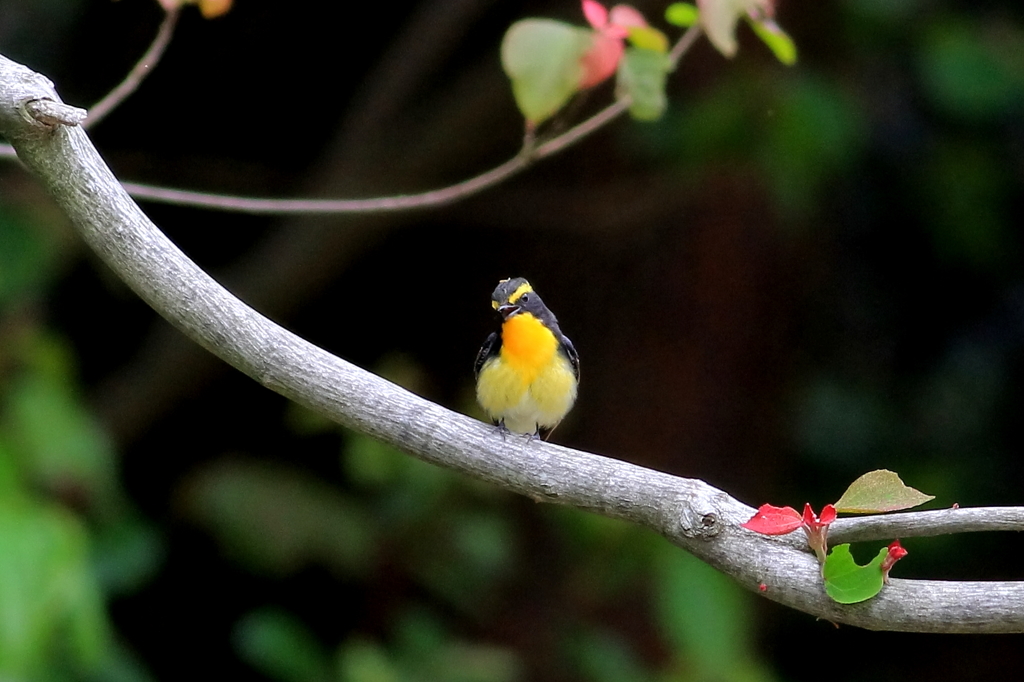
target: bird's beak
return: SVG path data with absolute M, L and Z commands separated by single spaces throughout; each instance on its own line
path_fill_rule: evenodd
M 515 305 L 509 304 L 503 304 L 498 307 L 497 311 L 501 316 L 505 320 L 519 312 L 520 307 Z

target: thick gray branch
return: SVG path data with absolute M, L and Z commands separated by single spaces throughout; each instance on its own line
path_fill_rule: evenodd
M 265 386 L 344 425 L 383 440 L 423 460 L 447 467 L 541 501 L 563 504 L 647 526 L 766 597 L 821 618 L 873 629 L 931 632 L 1024 632 L 1024 582 L 945 582 L 895 579 L 877 598 L 855 606 L 841 606 L 824 595 L 816 562 L 796 535 L 778 538 L 757 535 L 739 527 L 755 510 L 698 480 L 679 478 L 601 456 L 519 438 L 501 439 L 493 428 L 443 408 L 337 358 L 281 328 L 237 299 L 188 259 L 153 225 L 123 190 L 79 127 L 44 124 L 22 114 L 24 103 L 48 98 L 60 102 L 50 81 L 0 55 L 0 132 L 13 144 L 25 165 L 41 180 L 93 248 L 123 280 L 164 317 L 205 348 Z M 978 511 L 963 509 L 902 516 L 917 520 L 899 527 L 905 536 L 922 527 L 921 519 L 935 518 L 944 532 L 957 529 L 954 519 L 983 524 L 982 517 L 1003 519 L 991 527 L 1022 529 L 1020 510 Z M 875 528 L 872 523 L 899 523 L 900 515 L 838 522 L 836 535 L 863 539 L 889 533 L 893 527 Z

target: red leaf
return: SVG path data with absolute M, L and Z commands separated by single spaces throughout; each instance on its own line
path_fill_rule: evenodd
M 836 508 L 830 504 L 823 508 L 821 517 L 816 516 L 809 503 L 805 503 L 801 524 L 807 536 L 809 545 L 818 558 L 819 562 L 824 563 L 827 553 L 827 541 L 828 527 L 836 518 Z
M 817 522 L 817 515 L 815 515 L 809 503 L 805 503 L 805 506 L 803 510 L 802 521 L 803 525 L 809 527 L 814 527 Z
M 907 555 L 908 551 L 902 547 L 898 539 L 895 539 L 888 547 L 888 554 L 882 562 L 881 567 L 884 582 L 888 583 L 889 571 L 896 562 Z
M 836 520 L 837 516 L 836 508 L 831 504 L 825 506 L 822 511 L 820 517 L 814 513 L 809 503 L 805 503 L 802 519 L 802 523 L 810 530 L 815 530 L 819 528 L 826 527 Z
M 769 504 L 763 504 L 747 523 L 740 524 L 743 528 L 766 535 L 779 535 L 789 533 L 803 525 L 803 521 L 799 513 L 791 507 L 776 507 Z

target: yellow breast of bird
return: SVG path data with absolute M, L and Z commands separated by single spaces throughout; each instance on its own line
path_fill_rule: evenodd
M 559 341 L 539 320 L 531 315 L 522 313 L 505 320 L 502 329 L 502 345 L 499 355 L 482 368 L 478 388 L 478 398 L 489 414 L 496 419 L 505 419 L 506 425 L 513 431 L 532 432 L 537 424 L 543 427 L 551 427 L 558 423 L 572 407 L 576 397 L 576 379 L 568 358 L 558 351 Z

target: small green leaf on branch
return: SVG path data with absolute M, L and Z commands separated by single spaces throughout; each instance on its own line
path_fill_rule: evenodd
M 737 50 L 736 25 L 741 18 L 746 18 L 759 36 L 783 63 L 790 64 L 796 60 L 796 50 L 791 40 L 774 22 L 775 0 L 696 0 L 699 11 L 699 21 L 709 40 L 720 53 L 727 57 L 733 57 Z
M 822 567 L 826 593 L 837 603 L 850 604 L 861 602 L 876 596 L 881 590 L 884 584 L 884 576 L 880 566 L 889 554 L 889 548 L 883 548 L 869 564 L 861 567 L 856 563 L 851 553 L 849 544 L 842 544 L 833 548 Z
M 665 89 L 667 74 L 671 66 L 669 58 L 665 53 L 643 48 L 629 48 L 619 66 L 617 82 L 617 93 L 619 97 L 627 96 L 631 98 L 630 113 L 634 119 L 647 121 L 659 119 L 667 107 Z
M 740 18 L 755 10 L 759 12 L 770 11 L 772 0 L 697 0 L 699 12 L 700 23 L 712 45 L 723 55 L 730 58 L 736 54 L 738 48 L 735 32 L 736 25 Z
M 681 2 L 677 2 L 669 5 L 665 13 L 665 18 L 667 22 L 678 27 L 687 28 L 695 24 L 699 21 L 699 11 L 697 7 L 689 3 Z
M 749 20 L 748 22 L 754 32 L 769 48 L 780 62 L 788 66 L 795 64 L 797 60 L 797 50 L 794 42 L 778 25 L 775 21 L 770 19 L 762 21 Z
M 593 43 L 593 32 L 549 19 L 525 19 L 512 25 L 504 37 L 501 48 L 502 65 L 512 84 L 513 93 L 518 107 L 528 122 L 536 126 L 558 111 L 579 90 L 584 74 L 584 68 L 581 60 Z
M 878 470 L 865 474 L 852 483 L 835 505 L 838 511 L 844 513 L 883 513 L 911 508 L 931 500 L 935 497 L 926 495 L 913 488 L 906 486 L 896 473 L 886 470 Z
M 661 53 L 667 53 L 669 46 L 668 39 L 664 33 L 652 27 L 646 26 L 632 26 L 627 28 L 627 37 L 631 44 L 635 47 Z

